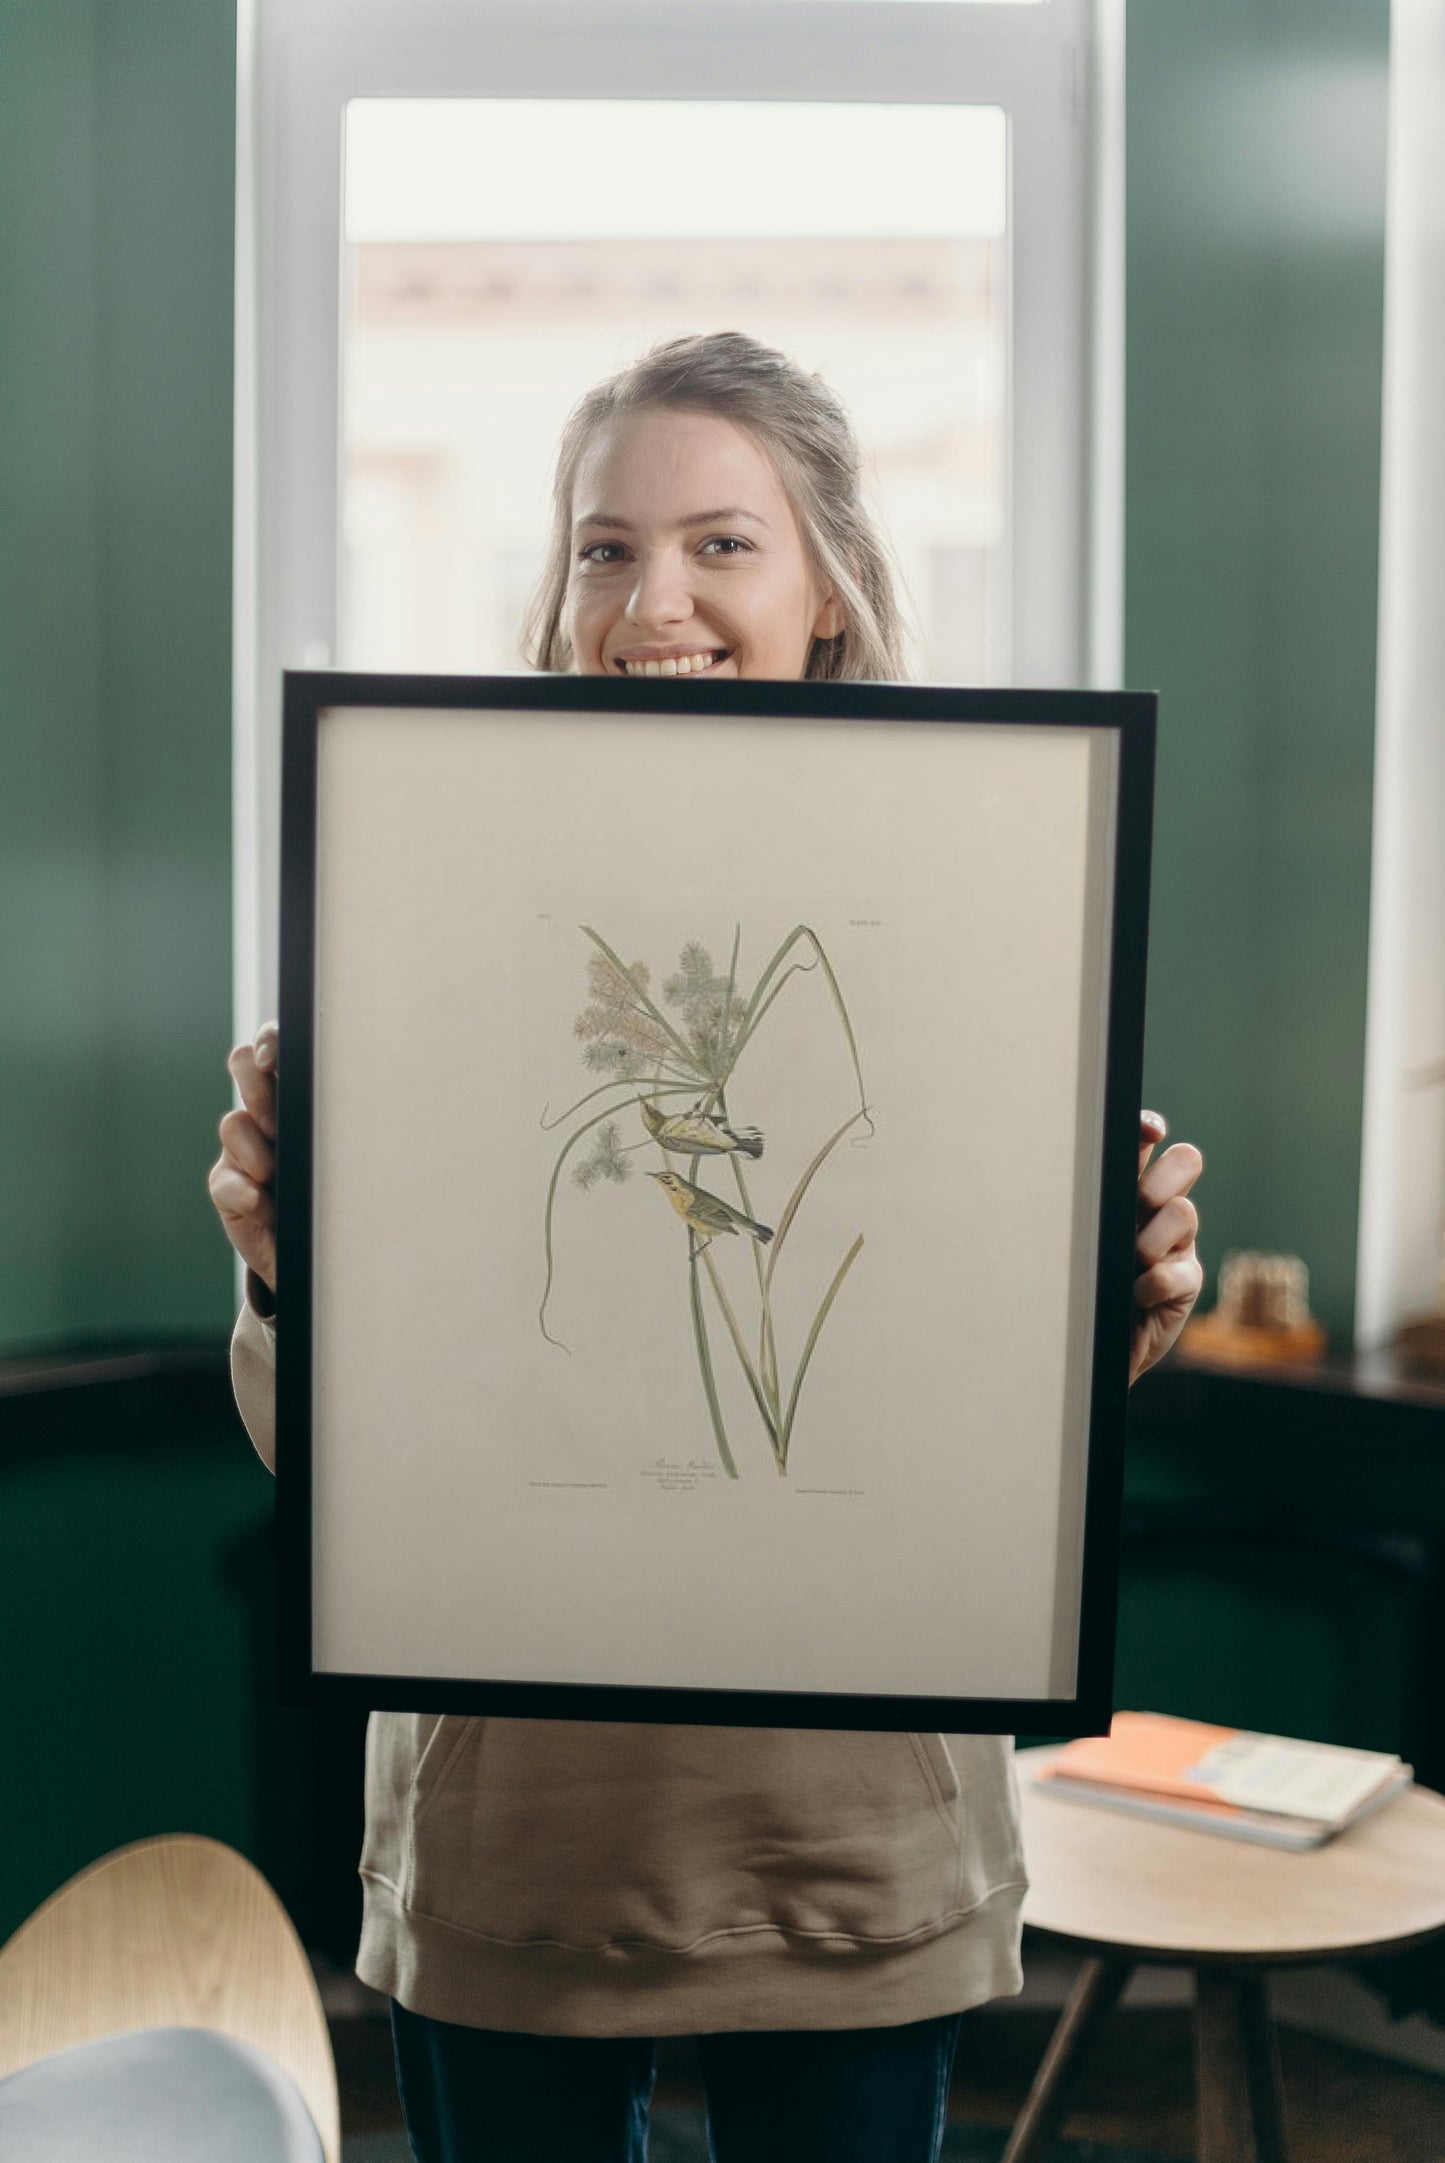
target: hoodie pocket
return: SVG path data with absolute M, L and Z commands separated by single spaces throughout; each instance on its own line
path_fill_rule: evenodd
M 940 1732 L 910 1732 L 909 1739 L 921 1768 L 935 1808 L 949 1832 L 956 1836 L 959 1826 L 960 1785 L 956 1768 L 945 1737 Z
M 435 1717 L 435 1723 L 423 1744 L 412 1781 L 412 1822 L 414 1829 L 438 1797 L 463 1750 L 471 1742 L 480 1743 L 484 1720 L 465 1716 L 443 1715 Z
M 507 1943 L 546 1941 L 583 1947 L 630 1941 L 682 1952 L 721 1934 L 774 1930 L 818 1940 L 894 1942 L 938 1928 L 959 1905 L 967 1815 L 951 1750 L 938 1735 L 641 1727 L 447 1718 L 424 1739 L 409 1796 L 407 1901 L 419 1912 Z
M 386 1881 L 404 1892 L 411 1878 L 418 1793 L 433 1793 L 436 1780 L 465 1739 L 465 1729 L 473 1723 L 452 1716 L 376 1711 L 369 1718 L 366 1743 L 366 1823 L 361 1860 L 362 1874 Z
M 412 1775 L 406 1810 L 407 1834 L 407 1865 L 404 1883 L 408 1899 L 414 1895 L 418 1874 L 418 1843 L 429 1815 L 443 1795 L 449 1779 L 464 1756 L 480 1749 L 485 1720 L 466 1716 L 434 1715 L 430 1732 L 419 1735 L 420 1748 Z

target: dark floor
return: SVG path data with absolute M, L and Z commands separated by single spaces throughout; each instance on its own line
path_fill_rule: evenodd
M 1287 2029 L 1280 2036 L 1293 2163 L 1445 2163 L 1445 2079 Z M 1083 2078 L 1068 2130 L 1077 2136 L 1184 2159 L 1195 2156 L 1191 2027 L 1187 2007 L 1127 2008 L 1112 2020 Z M 1049 2010 L 1011 2009 L 967 2016 L 957 2064 L 950 2116 L 977 2124 L 1007 2126 L 1019 2109 L 1056 2017 Z M 372 2133 L 400 2126 L 387 2023 L 374 2017 L 333 2021 L 344 2135 Z M 661 2055 L 657 2103 L 699 2103 L 701 2098 L 687 2045 L 667 2044 Z

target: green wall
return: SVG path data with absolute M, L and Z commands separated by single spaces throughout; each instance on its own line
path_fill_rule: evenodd
M 1362 1092 L 1374 697 L 1388 0 L 1129 0 L 1127 57 L 1126 681 L 1161 690 L 1161 735 L 1146 1092 L 1206 1154 L 1202 1247 L 1210 1269 L 1230 1245 L 1290 1249 L 1310 1264 L 1315 1311 L 1338 1333 L 1352 1326 Z
M 0 487 L 0 1019 L 7 1117 L 0 1124 L 0 1349 L 94 1334 L 221 1327 L 231 1283 L 203 1193 L 228 1037 L 231 280 L 234 8 L 223 0 L 0 0 L 5 312 Z M 1163 692 L 1148 1091 L 1207 1151 L 1205 1258 L 1237 1243 L 1296 1247 L 1312 1265 L 1318 1311 L 1338 1331 L 1351 1321 L 1362 1067 L 1376 571 L 1387 0 L 1132 0 L 1128 32 L 1127 680 Z
M 61 1331 L 70 1317 L 96 1313 L 102 1292 L 95 1231 L 105 1155 L 97 1120 L 104 1084 L 104 900 L 102 854 L 102 733 L 98 651 L 98 507 L 96 497 L 95 37 L 89 9 L 20 7 L 10 2 L 0 17 L 0 201 L 0 289 L 0 654 L 0 1072 L 5 1110 L 0 1120 L 0 1343 Z
M 229 721 L 233 0 L 0 0 L 0 273 L 7 296 L 0 353 L 0 1023 L 5 1117 L 0 1122 L 0 1350 L 96 1334 L 219 1329 L 229 1312 L 231 1276 L 203 1194 L 229 1034 Z M 1387 0 L 1131 0 L 1128 31 L 1127 681 L 1163 692 L 1148 1094 L 1206 1148 L 1205 1259 L 1239 1243 L 1292 1247 L 1310 1262 L 1319 1313 L 1344 1332 L 1352 1310 L 1364 1008 L 1377 524 Z
M 0 290 L 0 902 L 0 1350 L 121 1333 L 168 1334 L 224 1328 L 232 1278 L 203 1185 L 227 1088 L 222 1062 L 229 1040 L 230 906 L 231 315 L 235 40 L 234 0 L 0 0 Z

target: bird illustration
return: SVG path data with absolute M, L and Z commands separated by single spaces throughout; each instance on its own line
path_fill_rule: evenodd
M 738 1153 L 757 1159 L 764 1153 L 763 1135 L 754 1127 L 735 1128 L 723 1119 L 702 1112 L 697 1105 L 689 1112 L 668 1115 L 651 1099 L 643 1098 L 638 1100 L 641 1116 L 651 1136 L 667 1149 L 693 1157 Z
M 754 1221 L 718 1197 L 694 1186 L 671 1171 L 647 1174 L 661 1185 L 672 1206 L 698 1238 L 700 1252 L 718 1235 L 745 1232 L 764 1245 L 774 1238 L 773 1228 Z

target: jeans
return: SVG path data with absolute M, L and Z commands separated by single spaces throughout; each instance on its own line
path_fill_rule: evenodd
M 656 2060 L 653 2039 L 549 2037 L 474 2029 L 415 2015 L 393 2001 L 392 2022 L 398 2085 L 416 2163 L 643 2163 Z M 721 2033 L 697 2038 L 714 2163 L 937 2163 L 943 2137 L 950 2072 L 962 2015 L 954 2015 L 903 2026 L 861 2030 Z

